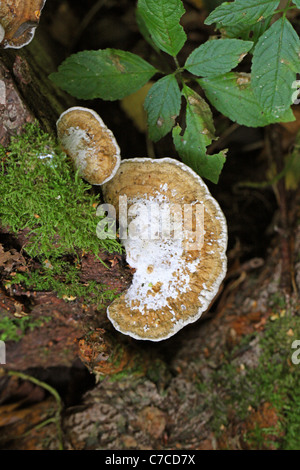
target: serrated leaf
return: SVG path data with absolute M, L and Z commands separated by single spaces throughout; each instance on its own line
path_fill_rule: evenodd
M 137 8 L 139 17 L 142 19 L 154 43 L 163 51 L 174 57 L 176 56 L 183 46 L 187 38 L 185 33 L 180 23 L 180 19 L 185 12 L 183 5 L 181 0 L 139 0 Z
M 294 116 L 290 108 L 278 118 L 269 115 L 263 110 L 253 92 L 251 85 L 251 78 L 250 74 L 230 72 L 221 76 L 210 78 L 204 78 L 196 80 L 204 90 L 207 97 L 210 102 L 219 112 L 228 117 L 233 121 L 245 126 L 254 127 L 258 127 L 277 122 L 287 122 L 295 120 Z
M 185 66 L 187 70 L 195 75 L 207 77 L 219 75 L 228 72 L 238 64 L 252 47 L 253 43 L 249 41 L 244 41 L 236 39 L 218 39 L 208 41 L 194 50 L 187 59 Z
M 300 0 L 293 0 L 293 2 L 300 10 Z
M 106 49 L 95 51 L 83 51 L 72 55 L 65 60 L 59 67 L 58 72 L 50 74 L 50 79 L 67 92 L 79 99 L 90 99 L 101 98 L 105 100 L 115 100 L 120 99 L 136 91 L 144 85 L 157 71 L 154 67 L 140 57 L 132 53 L 114 49 Z
M 295 30 L 286 18 L 282 17 L 273 24 L 260 38 L 254 50 L 252 66 L 252 84 L 255 95 L 263 109 L 273 115 L 278 116 L 292 104 L 293 91 L 292 84 L 296 79 L 296 75 L 299 69 L 300 40 Z
M 224 25 L 234 25 L 239 23 L 248 24 L 253 24 L 266 18 L 273 13 L 281 1 L 271 0 L 236 0 L 233 2 L 224 2 L 218 7 L 205 19 L 205 24 L 209 24 L 221 22 Z
M 206 147 L 215 139 L 213 119 L 211 111 L 208 105 L 198 94 L 188 87 L 184 85 L 183 93 L 186 99 L 187 104 L 186 111 L 186 128 L 183 134 L 180 126 L 178 125 L 174 128 L 172 133 L 174 144 L 184 163 L 191 167 L 201 176 L 208 179 L 214 183 L 218 182 L 219 176 L 225 161 L 225 152 L 221 152 L 216 155 L 206 155 Z
M 181 93 L 176 79 L 174 75 L 167 75 L 159 80 L 152 86 L 147 95 L 144 106 L 148 117 L 148 126 L 149 136 L 151 140 L 156 141 L 163 137 L 171 130 L 175 123 L 175 119 L 179 115 L 181 104 Z

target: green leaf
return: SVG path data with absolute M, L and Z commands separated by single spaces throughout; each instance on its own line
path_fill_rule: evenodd
M 255 94 L 262 108 L 274 116 L 278 116 L 292 104 L 292 97 L 294 91 L 292 87 L 293 83 L 296 79 L 296 75 L 299 69 L 300 40 L 295 30 L 286 18 L 282 17 L 274 23 L 260 38 L 254 50 L 252 66 L 252 85 Z
M 225 161 L 225 151 L 215 155 L 206 155 L 206 148 L 215 138 L 214 134 L 215 130 L 211 111 L 208 105 L 198 94 L 188 87 L 184 85 L 183 93 L 186 99 L 187 104 L 186 113 L 186 128 L 183 134 L 181 128 L 178 124 L 172 131 L 174 144 L 184 163 L 185 163 L 193 169 L 201 176 L 208 179 L 214 183 L 218 182 L 219 176 Z
M 185 12 L 183 5 L 181 0 L 139 0 L 137 8 L 139 17 L 143 19 L 144 24 L 148 30 L 153 42 L 163 51 L 174 57 L 176 56 L 183 46 L 187 38 L 183 29 L 179 22 L 181 17 Z
M 300 10 L 300 0 L 293 0 L 293 2 Z
M 175 119 L 179 115 L 181 104 L 181 93 L 176 79 L 174 75 L 167 75 L 159 80 L 152 86 L 147 95 L 144 106 L 148 117 L 148 122 L 149 136 L 151 140 L 156 141 L 163 137 L 171 130 L 175 123 Z
M 139 9 L 137 8 L 135 14 L 136 12 L 136 21 L 140 32 L 146 41 L 158 52 L 159 52 L 159 49 L 153 41 L 142 16 Z
M 253 24 L 264 19 L 273 13 L 278 6 L 280 2 L 279 0 L 236 0 L 233 2 L 224 2 L 211 13 L 205 20 L 205 24 L 211 25 L 210 24 L 219 22 L 225 25 L 234 25 L 238 23 L 249 24 Z
M 185 66 L 186 69 L 193 74 L 206 77 L 219 75 L 229 71 L 233 68 L 238 65 L 238 64 L 252 47 L 253 43 L 249 41 L 244 41 L 237 39 L 218 39 L 216 40 L 211 40 L 206 42 L 194 50 L 187 59 Z
M 295 120 L 294 116 L 290 108 L 278 118 L 271 116 L 263 110 L 253 92 L 251 85 L 251 76 L 248 74 L 230 72 L 219 77 L 198 79 L 197 81 L 204 90 L 207 97 L 210 102 L 219 112 L 228 117 L 233 121 L 245 126 L 254 127 L 264 126 L 271 123 L 278 122 L 287 122 Z
M 245 40 L 245 41 L 250 40 L 253 42 L 253 46 L 256 44 L 259 38 L 266 30 L 270 25 L 272 17 L 270 17 L 255 24 L 249 25 L 242 24 L 230 25 L 231 26 L 223 25 L 220 26 L 220 31 L 223 37 L 234 38 Z
M 67 92 L 79 99 L 88 99 L 101 98 L 105 100 L 115 100 L 120 99 L 136 91 L 144 85 L 157 71 L 154 67 L 140 57 L 132 53 L 114 49 L 105 49 L 96 51 L 82 51 L 67 58 L 59 67 L 58 72 L 50 74 L 50 79 Z

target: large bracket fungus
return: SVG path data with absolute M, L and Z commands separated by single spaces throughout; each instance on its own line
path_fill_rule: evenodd
M 39 23 L 41 12 L 47 0 L 0 0 L 0 45 L 6 48 L 11 48 L 18 49 L 30 43 L 34 36 L 35 30 Z
M 157 159 L 141 158 L 120 161 L 120 151 L 113 135 L 95 112 L 86 108 L 74 107 L 63 113 L 57 123 L 58 137 L 62 147 L 70 157 L 83 178 L 92 184 L 102 184 L 104 200 L 115 208 L 111 212 L 119 221 L 119 234 L 126 251 L 126 259 L 134 272 L 131 286 L 111 303 L 107 310 L 108 317 L 117 330 L 136 339 L 158 341 L 169 338 L 189 323 L 195 322 L 208 308 L 218 291 L 226 272 L 227 225 L 223 213 L 201 178 L 188 166 L 174 159 L 168 158 Z
M 78 169 L 81 176 L 92 185 L 100 185 L 106 182 L 113 177 L 116 173 L 120 164 L 120 149 L 112 133 L 106 126 L 98 114 L 94 111 L 90 109 L 82 107 L 72 107 L 62 113 L 57 123 L 57 129 L 58 139 L 64 152 L 70 156 L 76 169 Z
M 218 291 L 226 272 L 227 227 L 225 218 L 219 206 L 200 177 L 186 165 L 170 158 L 166 158 L 155 160 L 147 158 L 136 158 L 129 160 L 123 160 L 115 177 L 103 186 L 104 201 L 115 206 L 119 215 L 120 237 L 126 250 L 127 262 L 134 270 L 132 285 L 108 307 L 108 317 L 117 330 L 136 339 L 159 341 L 169 338 L 186 325 L 195 321 L 206 311 Z

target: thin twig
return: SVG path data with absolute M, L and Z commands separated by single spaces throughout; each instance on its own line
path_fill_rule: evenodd
M 221 147 L 225 145 L 224 142 L 233 132 L 240 127 L 239 124 L 235 123 L 234 123 L 224 131 L 224 132 L 219 138 L 219 139 L 214 142 L 209 146 L 208 150 L 209 154 L 212 154 L 216 149 Z

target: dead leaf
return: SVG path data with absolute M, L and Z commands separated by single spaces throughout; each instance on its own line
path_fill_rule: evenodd
M 148 92 L 154 83 L 150 81 L 140 89 L 136 92 L 128 96 L 121 100 L 121 107 L 126 114 L 131 118 L 137 128 L 141 132 L 146 132 L 147 128 L 147 117 L 146 112 L 143 105 Z

